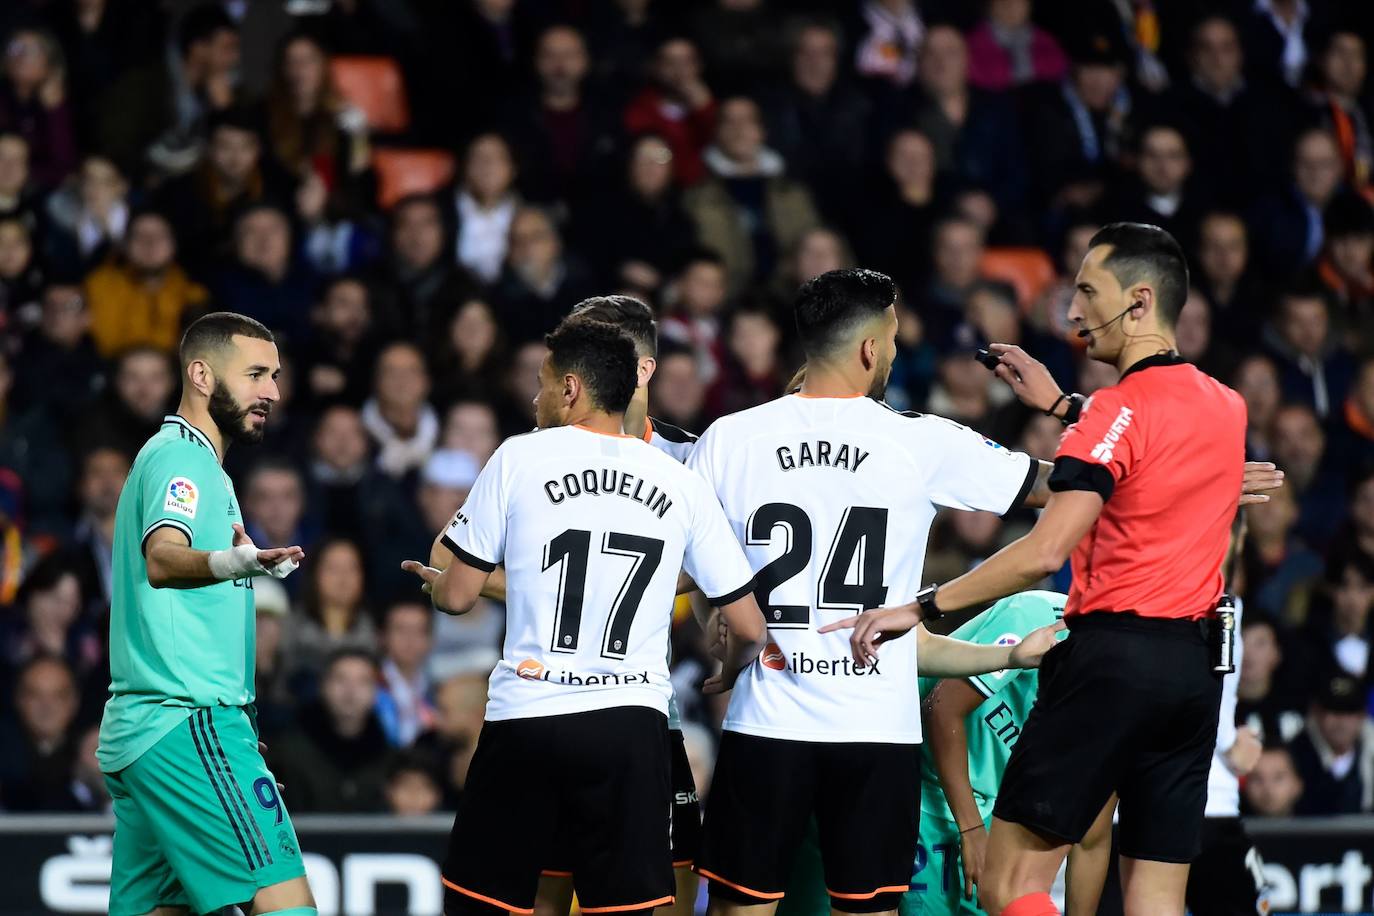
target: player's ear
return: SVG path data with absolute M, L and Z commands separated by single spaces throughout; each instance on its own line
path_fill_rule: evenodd
M 861 346 L 861 357 L 863 366 L 866 370 L 875 368 L 877 364 L 878 348 L 878 342 L 877 338 L 872 337 L 865 338 Z
M 643 387 L 648 384 L 656 370 L 656 357 L 644 357 L 638 360 L 638 370 L 637 387 Z
M 569 407 L 576 402 L 582 392 L 582 386 L 581 379 L 570 373 L 563 376 L 563 407 Z
M 215 379 L 213 370 L 205 360 L 197 359 L 191 361 L 186 368 L 187 381 L 201 394 L 209 397 L 214 387 Z

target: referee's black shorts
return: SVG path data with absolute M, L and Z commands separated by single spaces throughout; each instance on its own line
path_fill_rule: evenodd
M 1176 863 L 1189 863 L 1198 855 L 1210 763 L 1216 739 L 1222 679 L 1212 672 L 1209 649 L 1199 622 L 1145 618 L 1123 613 L 1091 613 L 1067 618 L 1071 635 L 1047 653 L 1040 670 L 1039 693 L 1009 760 L 993 815 L 1070 844 L 1080 841 L 1112 793 L 1119 793 L 1120 853 L 1131 858 Z

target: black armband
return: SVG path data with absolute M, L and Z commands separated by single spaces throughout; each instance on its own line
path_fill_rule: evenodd
M 1055 460 L 1053 469 L 1047 482 L 1048 488 L 1053 492 L 1080 491 L 1097 492 L 1105 503 L 1112 495 L 1116 482 L 1110 471 L 1104 465 L 1068 456 L 1061 456 Z

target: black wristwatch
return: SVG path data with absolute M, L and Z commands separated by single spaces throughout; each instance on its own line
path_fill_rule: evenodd
M 916 595 L 916 603 L 921 611 L 922 621 L 927 622 L 939 620 L 945 614 L 936 606 L 936 594 L 939 584 L 931 584 L 921 589 Z

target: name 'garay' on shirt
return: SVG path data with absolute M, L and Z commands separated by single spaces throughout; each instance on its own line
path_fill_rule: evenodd
M 821 467 L 842 469 L 857 473 L 858 469 L 871 453 L 849 443 L 842 443 L 837 446 L 830 441 L 822 439 L 813 442 L 803 441 L 794 447 L 785 445 L 776 448 L 776 455 L 780 467 L 784 472 L 806 467 Z

